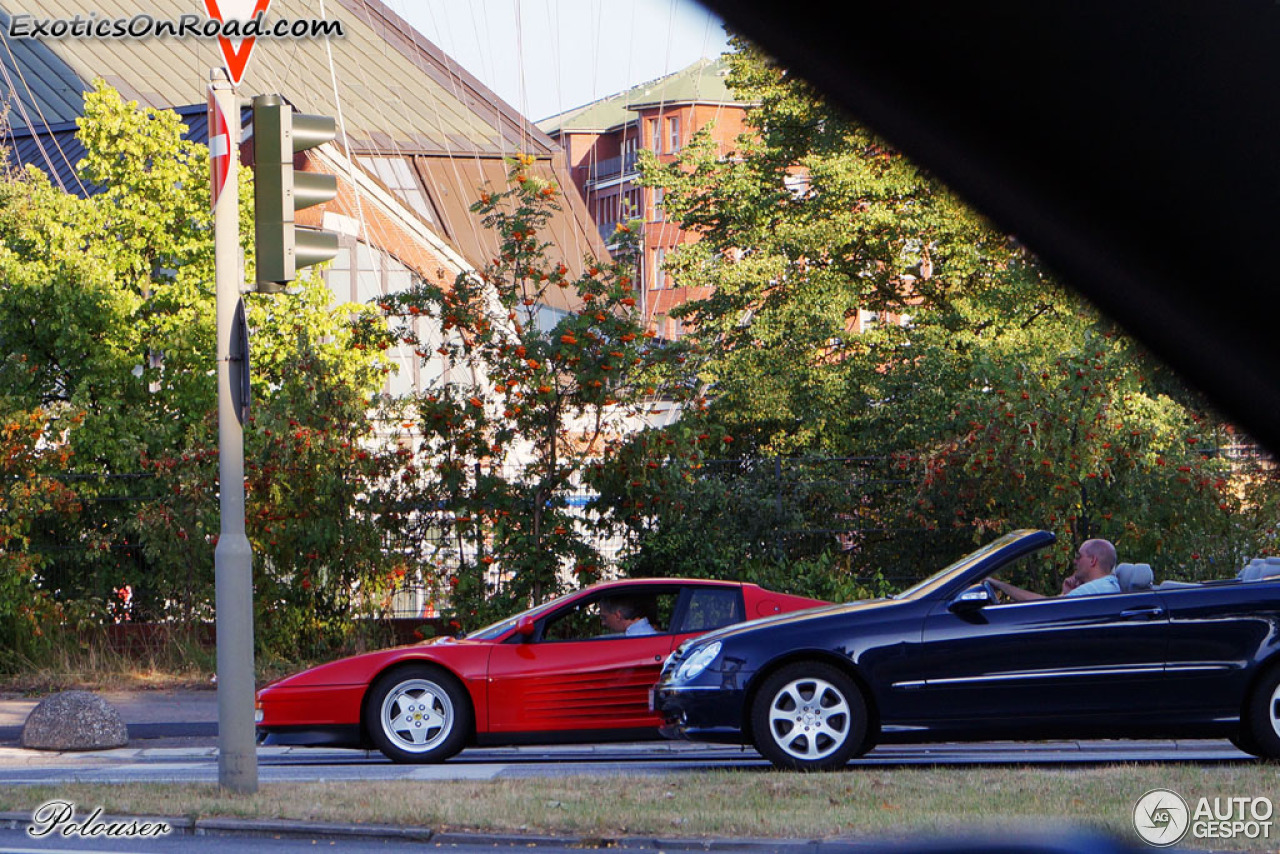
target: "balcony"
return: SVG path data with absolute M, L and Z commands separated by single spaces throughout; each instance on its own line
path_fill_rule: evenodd
M 584 185 L 588 187 L 597 183 L 635 174 L 637 173 L 636 165 L 638 160 L 638 152 L 631 152 L 626 154 L 604 159 L 578 168 L 581 172 L 585 174 Z

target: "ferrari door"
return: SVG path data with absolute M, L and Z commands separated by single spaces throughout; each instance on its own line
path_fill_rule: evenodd
M 495 733 L 560 733 L 580 740 L 589 738 L 592 731 L 655 729 L 661 721 L 649 710 L 649 689 L 657 681 L 662 664 L 679 636 L 670 634 L 662 615 L 671 615 L 679 590 L 657 592 L 647 591 L 658 633 L 630 637 L 605 633 L 593 601 L 581 601 L 540 623 L 535 634 L 523 642 L 498 644 L 491 653 L 489 668 L 490 730 Z

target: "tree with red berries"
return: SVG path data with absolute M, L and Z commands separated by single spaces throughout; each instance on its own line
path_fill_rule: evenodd
M 533 157 L 513 157 L 506 190 L 484 192 L 471 208 L 500 239 L 499 255 L 482 269 L 458 276 L 451 286 L 424 285 L 387 301 L 387 311 L 406 322 L 397 335 L 414 342 L 425 357 L 444 356 L 446 371 L 416 402 L 422 464 L 415 470 L 424 536 L 438 545 L 432 559 L 439 565 L 443 591 L 459 624 L 468 626 L 559 593 L 569 585 L 597 580 L 607 568 L 598 544 L 605 513 L 583 479 L 595 468 L 612 462 L 612 450 L 624 435 L 643 430 L 655 400 L 679 404 L 692 392 L 672 379 L 687 354 L 685 348 L 661 343 L 643 325 L 635 301 L 635 235 L 625 223 L 615 237 L 618 247 L 612 260 L 585 258 L 581 273 L 574 276 L 565 264 L 548 260 L 543 232 L 558 203 L 559 187 L 532 174 Z M 425 315 L 437 321 L 444 339 L 431 351 L 406 321 Z M 558 315 L 544 310 L 553 292 L 565 292 L 573 309 Z
M 58 478 L 67 468 L 71 458 L 69 448 L 48 446 L 47 416 L 40 409 L 27 412 L 8 412 L 0 422 L 0 647 L 9 652 L 28 653 L 46 640 L 45 629 L 61 620 L 62 612 L 50 592 L 40 586 L 40 575 L 47 558 L 32 546 L 32 530 L 49 516 L 73 516 L 79 509 L 78 497 Z M 73 413 L 68 420 L 73 423 L 79 418 Z
M 737 41 L 728 83 L 748 109 L 749 130 L 728 157 L 702 132 L 668 165 L 642 152 L 644 184 L 663 187 L 666 213 L 703 237 L 668 256 L 668 268 L 682 287 L 705 286 L 712 296 L 680 308 L 707 354 L 698 379 L 712 388 L 707 424 L 734 436 L 742 464 L 717 468 L 719 480 L 748 478 L 763 498 L 771 490 L 768 460 L 818 457 L 880 460 L 887 469 L 868 490 L 854 477 L 830 477 L 828 490 L 776 489 L 775 507 L 803 495 L 802 513 L 776 512 L 780 531 L 851 529 L 849 536 L 805 540 L 790 535 L 777 551 L 780 566 L 827 557 L 841 546 L 860 571 L 933 565 L 1013 527 L 1043 527 L 1059 533 L 1057 574 L 1074 546 L 1092 535 L 1115 539 L 1123 559 L 1152 562 L 1161 576 L 1230 575 L 1244 558 L 1272 551 L 1279 490 L 1272 470 L 1225 455 L 1237 437 L 1198 397 L 1093 308 L 1053 278 L 1019 242 L 978 215 L 946 187 L 749 43 Z M 704 514 L 670 514 L 653 525 L 648 546 L 667 556 L 698 555 Z M 700 486 L 672 500 L 727 496 L 717 507 L 732 508 L 753 490 Z M 737 552 L 755 557 L 765 537 L 743 525 Z

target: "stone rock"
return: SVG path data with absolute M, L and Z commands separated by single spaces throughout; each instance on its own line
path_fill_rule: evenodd
M 42 750 L 75 751 L 101 750 L 125 746 L 128 742 L 128 731 L 117 709 L 98 695 L 84 691 L 69 691 L 53 695 L 40 702 L 29 715 L 22 730 L 20 743 L 23 748 Z

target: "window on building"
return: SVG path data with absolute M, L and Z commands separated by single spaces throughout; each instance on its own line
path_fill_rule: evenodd
M 643 214 L 643 189 L 636 187 L 626 191 L 627 208 L 626 217 L 631 218 L 641 217 Z
M 669 117 L 667 121 L 668 133 L 668 153 L 674 153 L 680 150 L 680 121 L 678 116 L 673 117 Z
M 656 118 L 649 120 L 650 138 L 652 150 L 656 154 L 661 152 L 660 120 Z
M 664 219 L 663 205 L 665 196 L 665 188 L 654 188 L 652 192 L 652 202 L 650 219 L 655 222 L 662 222 Z
M 664 269 L 665 259 L 665 248 L 658 248 L 654 250 L 653 259 L 651 285 L 651 289 L 656 290 L 660 290 L 664 288 L 666 280 L 666 273 Z
M 339 252 L 323 274 L 330 291 L 339 302 L 375 303 L 383 300 L 386 295 L 402 292 L 422 283 L 419 275 L 390 254 L 347 235 L 342 235 L 339 240 Z M 384 354 L 394 369 L 387 377 L 383 391 L 393 396 L 407 395 L 423 389 L 443 376 L 447 364 L 434 352 L 444 340 L 438 321 L 433 316 L 414 317 L 413 327 L 421 343 L 416 347 L 400 341 Z
M 402 157 L 359 157 L 359 162 L 371 169 L 381 182 L 427 221 L 438 226 L 440 221 L 435 208 L 426 190 L 419 180 L 410 162 Z
M 382 297 L 385 293 L 383 278 L 386 256 L 382 252 L 372 249 L 366 243 L 358 242 L 356 256 L 356 284 L 355 301 L 363 304 L 374 302 Z
M 569 311 L 539 304 L 536 308 L 536 313 L 534 319 L 535 328 L 544 333 L 549 333 L 564 319 L 569 316 Z

